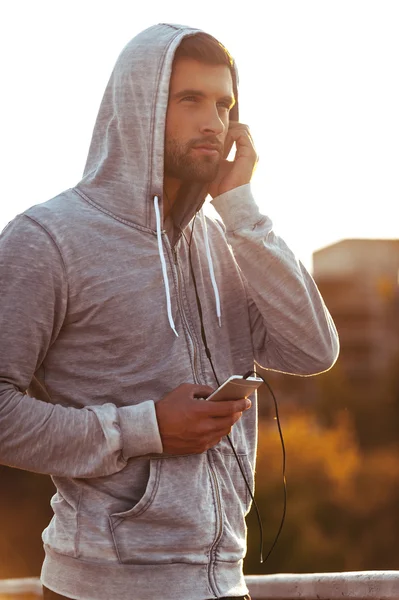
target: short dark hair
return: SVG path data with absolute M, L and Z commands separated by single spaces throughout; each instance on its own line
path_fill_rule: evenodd
M 204 32 L 199 32 L 195 34 L 187 36 L 182 40 L 175 53 L 174 59 L 175 61 L 181 58 L 190 58 L 209 65 L 225 65 L 229 67 L 233 73 L 234 69 L 234 62 L 232 57 L 226 48 L 214 37 Z

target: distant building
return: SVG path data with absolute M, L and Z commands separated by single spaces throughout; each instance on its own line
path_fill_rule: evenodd
M 392 373 L 395 363 L 399 371 L 399 240 L 347 239 L 319 250 L 313 254 L 313 271 L 314 277 L 337 326 L 341 341 L 340 367 L 357 388 L 367 395 L 373 395 L 385 376 Z

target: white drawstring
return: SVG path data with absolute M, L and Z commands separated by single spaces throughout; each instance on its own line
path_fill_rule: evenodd
M 164 255 L 163 248 L 161 228 L 161 223 L 159 205 L 159 201 L 158 196 L 154 196 L 154 205 L 156 217 L 158 247 L 161 263 L 165 289 L 167 306 L 167 311 L 170 327 L 178 338 L 178 334 L 176 330 L 172 314 L 169 283 L 168 279 L 166 263 Z
M 221 327 L 221 311 L 220 298 L 216 281 L 211 253 L 209 243 L 208 235 L 207 230 L 206 219 L 203 211 L 201 211 L 201 217 L 204 231 L 204 235 L 206 251 L 211 280 L 214 292 L 215 299 L 216 305 L 216 313 L 219 323 L 219 327 Z

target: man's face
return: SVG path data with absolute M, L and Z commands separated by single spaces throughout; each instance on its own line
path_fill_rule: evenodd
M 165 176 L 185 181 L 189 180 L 194 181 L 210 182 L 215 178 L 223 153 L 224 143 L 229 123 L 229 112 L 234 103 L 233 83 L 229 67 L 224 65 L 208 65 L 189 58 L 177 60 L 174 65 L 170 83 L 169 98 L 166 120 L 165 143 Z

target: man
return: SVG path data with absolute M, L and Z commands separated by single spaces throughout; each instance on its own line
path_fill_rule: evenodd
M 271 369 L 305 375 L 321 372 L 332 366 L 339 352 L 336 330 L 312 278 L 273 231 L 270 219 L 260 214 L 249 185 L 257 159 L 249 129 L 237 121 L 238 107 L 235 67 L 228 52 L 211 37 L 190 28 L 164 24 L 149 28 L 131 41 L 121 53 L 103 97 L 83 177 L 77 186 L 15 218 L 0 238 L 0 312 L 2 339 L 0 358 L 0 447 L 2 463 L 51 475 L 58 490 L 52 501 L 54 518 L 43 534 L 46 556 L 42 572 L 46 598 L 89 600 L 202 600 L 220 598 L 244 598 L 248 592 L 242 573 L 246 531 L 244 518 L 251 505 L 247 489 L 226 434 L 230 437 L 252 487 L 256 449 L 256 407 L 245 400 L 208 403 L 205 399 L 225 378 L 252 370 L 255 360 Z M 201 207 L 209 191 L 224 226 L 203 217 Z M 237 147 L 233 162 L 224 159 L 232 143 Z

